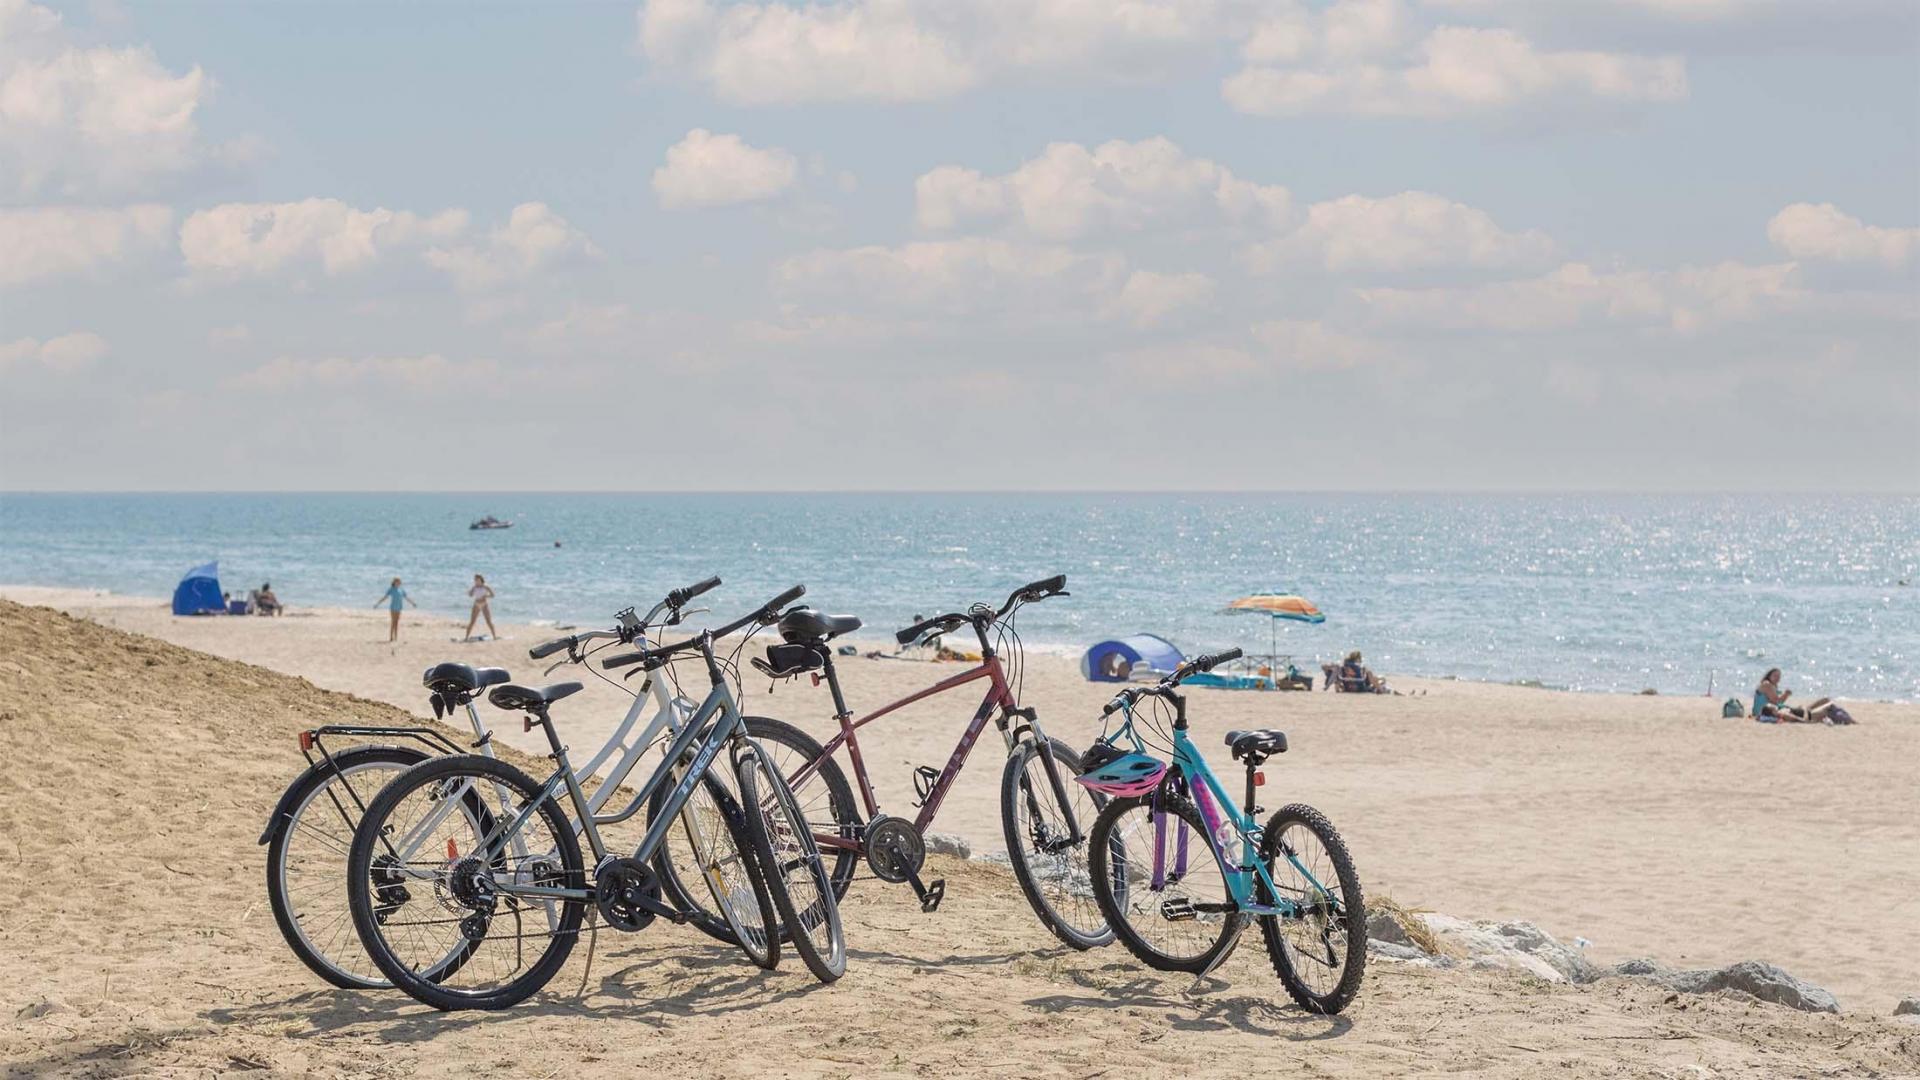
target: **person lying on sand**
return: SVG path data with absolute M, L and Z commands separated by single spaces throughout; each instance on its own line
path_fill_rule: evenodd
M 1782 677 L 1781 669 L 1774 667 L 1766 672 L 1755 692 L 1753 704 L 1753 718 L 1760 723 L 1816 723 L 1824 721 L 1833 707 L 1830 698 L 1821 698 L 1804 708 L 1785 704 L 1793 691 L 1780 685 Z

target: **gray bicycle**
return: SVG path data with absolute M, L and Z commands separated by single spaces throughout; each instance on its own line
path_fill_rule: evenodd
M 847 954 L 839 914 L 824 862 L 786 781 L 750 737 L 714 649 L 714 639 L 771 624 L 806 590 L 797 585 L 746 617 L 678 644 L 627 653 L 602 661 L 604 668 L 632 667 L 650 672 L 696 650 L 704 661 L 713 689 L 674 739 L 627 811 L 601 818 L 594 813 L 550 718 L 551 705 L 581 689 L 580 683 L 496 686 L 488 696 L 493 705 L 526 713 L 526 727 L 544 730 L 557 768 L 544 782 L 501 760 L 471 755 L 436 758 L 409 769 L 377 795 L 357 827 L 348 862 L 349 904 L 356 930 L 372 961 L 395 986 L 439 1009 L 506 1009 L 538 991 L 557 973 L 573 949 L 589 904 L 614 930 L 639 931 L 661 918 L 683 923 L 697 914 L 668 902 L 653 860 L 675 826 L 687 830 L 699 873 L 743 952 L 762 968 L 776 966 L 784 938 L 822 982 L 844 974 Z M 597 826 L 624 819 L 664 789 L 668 795 L 631 857 L 608 852 Z M 716 762 L 725 750 L 739 796 L 720 780 Z M 559 799 L 564 789 L 578 822 L 569 821 Z M 589 870 L 579 844 L 583 835 L 594 860 Z M 464 957 L 456 970 L 444 962 L 453 953 Z M 708 812 L 682 815 L 690 804 Z

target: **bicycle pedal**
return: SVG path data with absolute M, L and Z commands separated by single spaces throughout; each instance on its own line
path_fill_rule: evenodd
M 912 881 L 918 896 L 923 913 L 932 913 L 939 907 L 944 897 L 945 879 L 936 879 L 929 885 L 923 886 L 916 876 Z
M 1164 920 L 1172 922 L 1191 921 L 1197 918 L 1198 913 L 1191 902 L 1182 896 L 1163 901 L 1160 906 L 1160 914 Z

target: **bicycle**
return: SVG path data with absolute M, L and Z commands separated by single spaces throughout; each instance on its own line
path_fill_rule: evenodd
M 1127 687 L 1102 710 L 1103 722 L 1119 711 L 1126 716 L 1119 729 L 1096 740 L 1086 756 L 1087 771 L 1078 782 L 1113 797 L 1093 823 L 1091 837 L 1092 884 L 1097 902 L 1119 940 L 1139 959 L 1155 969 L 1208 974 L 1227 958 L 1250 919 L 1259 919 L 1270 960 L 1293 1001 L 1311 1012 L 1337 1014 L 1353 1000 L 1363 976 L 1367 943 L 1366 915 L 1359 880 L 1344 843 L 1325 815 L 1305 804 L 1288 804 L 1259 825 L 1255 795 L 1265 780 L 1259 766 L 1287 749 L 1286 735 L 1276 730 L 1227 731 L 1224 742 L 1246 769 L 1245 808 L 1237 807 L 1189 737 L 1185 697 L 1176 691 L 1183 680 L 1241 655 L 1236 649 L 1190 661 L 1152 687 Z M 1149 745 L 1137 729 L 1137 704 L 1146 698 L 1156 701 L 1150 728 L 1172 756 L 1171 766 L 1148 754 Z M 1211 858 L 1192 852 L 1193 835 L 1201 837 Z M 1169 704 L 1174 717 L 1170 734 L 1160 722 Z
M 496 707 L 523 711 L 526 729 L 542 728 L 557 767 L 543 782 L 498 759 L 469 755 L 431 759 L 409 769 L 374 798 L 355 833 L 348 864 L 349 902 L 356 930 L 376 966 L 396 986 L 437 1009 L 507 1008 L 543 988 L 572 952 L 588 904 L 611 928 L 628 932 L 644 929 L 660 917 L 683 923 L 694 915 L 663 900 L 659 876 L 650 865 L 677 820 L 690 832 L 708 889 L 734 940 L 755 964 L 771 969 L 780 957 L 775 912 L 801 931 L 789 937 L 816 977 L 829 982 L 845 970 L 845 944 L 831 890 L 808 878 L 808 837 L 781 779 L 769 772 L 751 743 L 713 652 L 713 638 L 777 620 L 780 608 L 805 592 L 797 586 L 729 626 L 671 646 L 647 648 L 602 661 L 604 669 L 639 663 L 652 673 L 680 652 L 700 650 L 714 689 L 672 739 L 662 760 L 623 811 L 603 818 L 594 812 L 550 717 L 550 706 L 583 688 L 575 681 L 536 688 L 508 683 L 494 688 L 487 697 Z M 609 853 L 597 827 L 630 817 L 665 784 L 671 793 L 630 858 Z M 696 820 L 683 813 L 698 791 L 712 810 L 707 820 L 731 840 L 726 850 L 709 847 Z M 739 802 L 709 771 L 721 749 L 729 749 L 742 796 Z M 577 836 L 584 835 L 595 860 L 590 881 Z M 576 816 L 570 822 L 559 802 L 563 788 Z M 410 886 L 432 898 L 414 904 Z M 796 905 L 791 891 L 802 888 L 806 905 Z M 447 957 L 466 953 L 456 968 Z
M 1017 704 L 1023 654 L 1014 618 L 1022 605 L 1066 594 L 1064 574 L 1017 588 L 998 609 L 976 604 L 968 611 L 925 619 L 895 634 L 901 645 L 970 625 L 982 648 L 980 664 L 856 719 L 845 701 L 829 641 L 862 626 L 856 617 L 822 615 L 804 606 L 788 612 L 778 623 L 784 642 L 766 647 L 767 659 L 753 658 L 754 667 L 772 679 L 787 680 L 806 674 L 829 685 L 839 731 L 824 745 L 792 724 L 767 718 L 747 717 L 748 733 L 771 752 L 799 800 L 817 844 L 831 852 L 833 892 L 843 898 L 862 857 L 880 881 L 910 884 L 924 912 L 936 911 L 945 895 L 945 881 L 922 882 L 926 853 L 924 836 L 988 721 L 993 719 L 1008 748 L 1001 793 L 1002 827 L 1012 868 L 1031 907 L 1050 932 L 1072 948 L 1085 950 L 1111 943 L 1112 934 L 1092 901 L 1085 849 L 1090 823 L 1106 798 L 1069 782 L 1081 769 L 1079 755 L 1065 743 L 1045 735 L 1034 710 Z M 863 760 L 857 730 L 900 708 L 984 678 L 990 686 L 942 770 L 921 766 L 915 774 L 918 813 L 912 821 L 882 813 Z M 865 821 L 844 773 L 833 757 L 844 746 L 858 784 Z M 665 870 L 678 889 L 678 875 L 670 865 Z

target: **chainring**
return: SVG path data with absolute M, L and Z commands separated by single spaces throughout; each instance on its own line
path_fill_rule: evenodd
M 926 852 L 924 840 L 912 824 L 904 819 L 881 814 L 868 823 L 865 834 L 865 852 L 868 863 L 874 874 L 883 881 L 894 884 L 905 882 L 917 875 L 924 865 Z
M 656 919 L 656 913 L 642 904 L 642 899 L 658 903 L 663 895 L 660 879 L 646 865 L 631 858 L 619 858 L 607 861 L 598 868 L 595 877 L 595 902 L 600 915 L 609 926 L 622 931 L 632 932 L 646 928 Z

